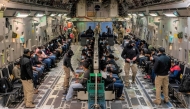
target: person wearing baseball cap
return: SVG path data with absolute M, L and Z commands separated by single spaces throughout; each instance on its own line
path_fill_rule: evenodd
M 153 69 L 155 72 L 156 76 L 155 80 L 156 96 L 156 100 L 153 101 L 154 104 L 160 105 L 161 103 L 161 86 L 163 87 L 164 101 L 165 102 L 167 103 L 169 98 L 168 95 L 168 90 L 169 80 L 168 73 L 170 70 L 171 63 L 171 59 L 167 56 L 166 56 L 165 52 L 165 48 L 161 47 L 157 49 L 159 50 L 157 51 L 159 51 L 157 59 L 156 58 L 155 63 Z

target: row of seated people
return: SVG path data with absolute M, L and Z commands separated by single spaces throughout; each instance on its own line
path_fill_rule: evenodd
M 143 67 L 144 69 L 143 74 L 144 72 L 146 73 L 144 77 L 146 79 L 151 79 L 154 84 L 155 74 L 153 70 L 152 71 L 154 63 L 154 62 L 158 52 L 158 50 L 157 50 L 153 47 L 152 46 L 147 44 L 146 41 L 135 38 L 133 38 L 131 39 L 135 41 L 136 48 L 138 48 L 140 52 L 140 53 L 137 60 L 138 60 L 138 65 L 139 67 Z M 179 70 L 180 72 L 179 62 L 176 60 L 172 59 L 171 63 L 171 67 L 169 75 L 170 80 L 172 83 L 172 80 L 179 79 Z M 131 36 L 127 36 L 125 37 L 124 37 L 122 46 L 123 48 L 126 47 L 126 46 L 131 38 L 129 37 Z
M 53 53 L 47 54 L 48 51 L 44 49 L 41 46 L 31 51 L 29 49 L 25 49 L 24 52 L 24 54 L 29 52 L 30 54 L 30 60 L 32 64 L 33 75 L 33 79 L 34 93 L 36 94 L 38 93 L 37 86 L 38 85 L 39 85 L 41 81 L 45 76 L 50 69 L 48 68 L 53 67 L 55 67 L 56 60 L 59 58 L 61 58 L 61 55 L 60 56 L 59 55 L 56 55 L 56 49 L 54 48 L 52 48 Z M 12 87 L 13 86 L 16 84 L 21 84 L 21 72 L 20 63 L 22 62 L 18 61 L 21 59 L 18 59 L 14 64 L 14 68 L 13 66 L 11 71 L 10 67 L 8 72 L 5 67 L 2 71 L 3 77 L 9 78 L 8 79 L 9 81 Z M 69 41 L 67 42 L 64 41 L 64 42 L 69 48 L 70 43 Z M 65 38 L 63 36 L 59 36 L 61 37 L 56 38 L 61 40 Z M 51 63 L 45 63 L 47 62 L 43 61 L 47 59 L 49 61 L 46 61 Z M 12 89 L 7 91 L 11 94 Z M 56 44 L 53 41 L 49 43 Z M 4 87 L 8 88 L 11 86 L 6 86 Z M 66 48 L 64 52 L 68 51 L 67 50 Z M 50 49 L 48 48 L 46 47 L 46 49 Z M 59 56 L 60 57 L 56 57 L 58 56 Z M 44 46 L 45 48 L 45 45 Z M 60 53 L 61 54 L 61 51 Z
M 100 38 L 99 41 L 99 58 L 100 56 L 99 61 L 100 71 L 102 75 L 102 78 L 105 82 L 105 88 L 107 89 L 116 90 L 116 99 L 120 100 L 124 100 L 123 89 L 124 86 L 122 81 L 121 80 L 119 76 L 119 73 L 123 72 L 122 71 L 118 65 L 117 65 L 115 61 L 119 60 L 117 59 L 119 58 L 115 58 L 115 57 L 112 53 L 114 52 L 111 49 L 110 45 L 106 42 L 109 42 L 104 38 Z
M 75 76 L 71 79 L 70 87 L 69 85 L 68 91 L 66 91 L 63 93 L 65 97 L 63 100 L 64 101 L 68 101 L 72 100 L 73 95 L 73 91 L 76 89 L 78 89 L 82 88 L 86 89 L 87 85 L 87 81 L 88 81 L 90 77 L 90 73 L 94 72 L 93 71 L 93 54 L 94 40 L 91 40 L 89 44 L 84 46 L 83 50 L 82 48 L 82 52 L 80 58 L 79 60 L 78 58 L 79 64 L 77 65 L 79 65 L 73 75 Z M 75 55 L 73 53 L 69 53 L 67 54 L 71 54 Z M 72 52 L 71 50 L 68 52 Z

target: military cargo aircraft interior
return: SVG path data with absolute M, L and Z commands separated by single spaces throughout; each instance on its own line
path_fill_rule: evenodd
M 0 0 L 0 109 L 100 109 L 190 109 L 190 0 Z

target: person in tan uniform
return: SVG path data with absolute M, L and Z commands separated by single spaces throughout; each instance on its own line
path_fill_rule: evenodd
M 100 33 L 100 29 L 98 25 L 96 25 L 96 27 L 94 31 L 95 33 L 95 35 L 99 35 Z
M 74 33 L 74 38 L 72 39 L 73 43 L 74 45 L 75 43 L 75 39 L 77 40 L 78 39 L 78 33 L 75 25 L 72 30 L 73 35 Z M 77 41 L 77 42 L 78 42 L 79 41 Z M 77 38 L 76 38 L 76 37 L 77 37 Z
M 121 44 L 122 44 L 124 33 L 124 27 L 123 29 L 122 25 L 120 25 L 120 29 L 118 31 L 118 43 Z
M 72 49 L 68 50 L 66 54 L 64 55 L 63 60 L 63 67 L 65 75 L 64 79 L 64 83 L 63 86 L 66 91 L 69 86 L 70 71 L 71 70 L 73 74 L 74 77 L 76 73 L 75 73 L 73 68 L 71 64 L 71 59 L 74 54 L 72 50 L 70 50 Z

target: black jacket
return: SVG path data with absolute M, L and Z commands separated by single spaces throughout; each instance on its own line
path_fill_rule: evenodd
M 25 55 L 24 54 L 22 58 L 21 56 L 20 63 L 21 69 L 20 67 L 21 71 L 21 79 L 24 80 L 28 80 L 33 79 L 33 75 L 32 64 L 30 60 L 30 57 Z
M 69 57 L 66 53 L 63 58 L 63 65 L 67 67 L 68 68 L 70 68 L 72 72 L 74 72 L 71 62 L 71 57 Z
M 102 78 L 105 82 L 105 87 L 109 87 L 110 88 L 113 84 L 114 83 L 113 78 L 112 78 L 109 76 L 108 75 L 106 79 L 102 77 Z
M 107 35 L 111 35 L 111 30 L 109 26 L 107 29 Z
M 131 47 L 128 45 L 127 45 L 122 52 L 121 56 L 124 60 L 125 58 L 125 62 L 130 63 L 126 61 L 127 58 L 131 60 L 135 57 L 138 57 L 139 53 L 139 50 L 135 47 Z
M 153 68 L 156 74 L 156 75 L 160 76 L 164 76 L 168 75 L 168 71 L 170 70 L 171 64 L 171 59 L 167 56 L 165 54 L 162 54 L 158 55 L 158 56 L 155 60 L 154 67 Z

